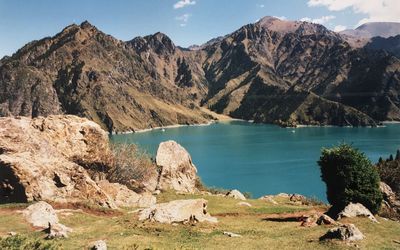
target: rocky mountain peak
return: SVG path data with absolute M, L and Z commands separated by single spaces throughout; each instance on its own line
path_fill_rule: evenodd
M 152 48 L 158 53 L 167 52 L 172 53 L 176 48 L 175 44 L 172 41 L 168 36 L 163 33 L 159 32 L 156 33 L 145 37 L 144 38 L 147 42 L 151 48 Z
M 155 51 L 157 54 L 172 53 L 175 51 L 176 47 L 175 45 L 169 37 L 163 33 L 159 32 L 157 32 L 157 33 L 143 37 L 137 37 L 127 42 L 129 45 L 133 46 L 136 50 L 141 52 L 149 50 L 149 49 Z
M 88 21 L 86 20 L 80 24 L 80 26 L 82 29 L 86 29 L 97 28 Z
M 275 17 L 267 16 L 258 21 L 256 24 L 268 30 L 282 33 L 286 33 L 295 32 L 300 26 L 302 22 L 296 21 L 281 20 L 281 19 Z

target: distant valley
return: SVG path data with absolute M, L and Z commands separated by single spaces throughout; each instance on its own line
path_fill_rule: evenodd
M 218 117 L 205 109 L 236 118 L 285 126 L 308 125 L 375 126 L 384 120 L 400 121 L 400 23 L 376 23 L 366 24 L 354 31 L 335 33 L 321 25 L 297 21 L 286 21 L 271 17 L 266 17 L 255 23 L 246 25 L 230 34 L 212 40 L 202 45 L 180 48 L 165 34 L 159 33 L 126 41 L 122 41 L 104 33 L 88 22 L 70 25 L 54 36 L 31 42 L 9 57 L 4 57 L 0 62 L 0 116 L 45 116 L 53 114 L 74 114 L 91 119 L 110 132 L 123 132 L 176 124 L 193 124 L 204 123 Z

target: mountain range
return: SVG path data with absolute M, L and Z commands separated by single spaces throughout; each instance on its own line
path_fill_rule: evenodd
M 104 33 L 86 21 L 79 25 L 72 24 L 54 36 L 31 42 L 9 57 L 0 60 L 0 116 L 42 116 L 65 113 L 78 115 L 92 119 L 110 132 L 121 132 L 177 124 L 190 124 L 203 123 L 216 117 L 207 109 L 236 118 L 276 124 L 283 126 L 309 125 L 376 126 L 380 121 L 391 120 L 400 121 L 400 79 L 399 36 L 374 37 L 373 31 L 385 32 L 383 27 L 391 26 L 385 34 L 397 35 L 400 24 L 392 23 L 382 24 L 376 29 L 376 23 L 366 24 L 361 28 L 373 35 L 366 37 L 364 32 L 352 32 L 336 33 L 321 25 L 306 22 L 281 20 L 273 17 L 265 17 L 255 23 L 246 25 L 230 34 L 212 40 L 203 45 L 186 48 L 177 47 L 166 34 L 159 33 L 126 41 L 122 41 Z

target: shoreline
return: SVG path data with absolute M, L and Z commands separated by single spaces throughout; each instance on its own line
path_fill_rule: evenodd
M 208 126 L 213 124 L 220 123 L 224 123 L 234 121 L 240 121 L 249 123 L 253 123 L 253 121 L 251 121 L 240 119 L 232 118 L 228 120 L 211 120 L 205 123 L 191 124 L 176 124 L 151 128 L 137 130 L 135 131 L 131 131 L 119 132 L 117 133 L 114 131 L 111 133 L 108 132 L 109 135 L 120 135 L 138 133 L 144 133 L 153 131 L 158 130 L 175 128 L 186 127 L 187 127 Z
M 122 135 L 127 134 L 142 133 L 149 132 L 157 130 L 167 129 L 183 127 L 190 126 L 208 126 L 217 122 L 218 121 L 211 120 L 205 123 L 193 124 L 176 124 L 164 126 L 154 127 L 155 128 L 140 129 L 135 131 L 131 131 L 117 132 L 113 131 L 112 133 L 107 133 L 110 135 Z
M 279 127 L 280 126 L 276 124 L 262 123 L 256 123 L 252 120 L 247 120 L 235 118 L 231 118 L 229 119 L 225 119 L 209 120 L 208 122 L 195 124 L 175 124 L 151 128 L 141 129 L 134 131 L 114 132 L 110 133 L 108 132 L 109 135 L 120 135 L 138 133 L 144 133 L 159 130 L 175 128 L 186 127 L 207 126 L 218 123 L 224 123 L 234 121 L 240 121 L 249 123 L 269 125 L 275 125 Z M 308 128 L 318 128 L 316 127 L 325 128 L 331 128 L 335 127 L 348 128 L 361 128 L 356 126 L 348 126 L 326 125 L 313 125 L 299 124 L 294 127 L 281 127 L 285 129 Z M 400 124 L 400 121 L 382 121 L 382 125 L 375 126 L 378 128 L 386 127 L 386 124 Z M 372 126 L 364 126 L 364 128 L 375 128 Z
M 174 128 L 187 127 L 204 126 L 208 126 L 213 124 L 217 122 L 217 121 L 212 120 L 205 123 L 193 124 L 178 124 L 163 126 L 156 127 L 152 128 L 138 130 L 136 131 L 131 132 L 134 133 L 142 133 L 149 132 L 157 130 L 169 129 Z

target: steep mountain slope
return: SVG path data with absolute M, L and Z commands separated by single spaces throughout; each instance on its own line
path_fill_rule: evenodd
M 159 33 L 145 38 L 139 38 L 127 43 L 118 40 L 101 32 L 89 23 L 85 22 L 80 25 L 71 25 L 53 37 L 32 42 L 21 49 L 10 58 L 3 59 L 0 68 L 0 115 L 23 115 L 34 116 L 65 113 L 76 114 L 87 117 L 101 124 L 109 131 L 124 131 L 165 125 L 205 122 L 210 116 L 201 112 L 195 102 L 207 89 L 202 80 L 192 77 L 191 70 L 196 71 L 196 68 L 191 69 L 190 58 L 182 58 L 175 46 L 166 36 Z
M 302 22 L 283 21 L 272 17 L 267 17 L 254 24 L 247 25 L 229 35 L 222 41 L 207 48 L 209 57 L 205 64 L 208 80 L 212 82 L 206 103 L 213 109 L 233 116 L 263 122 L 271 122 L 285 125 L 306 124 L 367 125 L 375 125 L 373 120 L 400 119 L 399 104 L 399 60 L 384 53 L 377 52 L 371 53 L 361 50 L 355 50 L 339 35 L 319 25 Z
M 376 37 L 372 38 L 365 47 L 366 48 L 372 50 L 384 50 L 400 58 L 400 35 L 396 35 L 398 36 L 388 37 L 390 38 Z
M 127 131 L 174 124 L 188 124 L 204 122 L 214 117 L 199 107 L 204 106 L 216 112 L 238 118 L 290 126 L 298 124 L 372 126 L 383 120 L 400 120 L 400 59 L 380 50 L 358 49 L 347 42 L 340 34 L 330 31 L 321 25 L 295 21 L 285 21 L 267 16 L 258 22 L 244 26 L 232 33 L 190 50 L 177 47 L 165 34 L 158 33 L 124 42 L 103 33 L 87 22 L 77 25 L 71 25 L 53 37 L 29 43 L 10 57 L 3 58 L 0 62 L 0 116 L 19 115 L 33 116 L 66 113 L 88 117 L 110 131 Z

